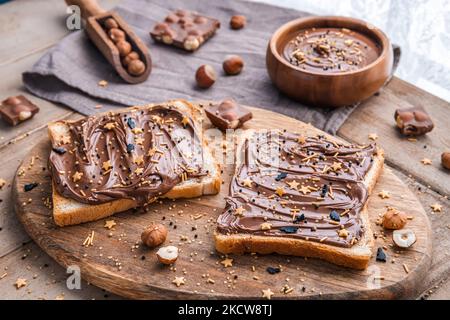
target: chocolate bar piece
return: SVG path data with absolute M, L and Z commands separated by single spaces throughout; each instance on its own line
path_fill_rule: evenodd
M 0 114 L 3 119 L 10 125 L 14 126 L 24 121 L 32 118 L 39 110 L 39 108 L 25 97 L 22 95 L 10 97 L 3 101 L 0 108 Z
M 244 107 L 238 104 L 232 99 L 227 99 L 218 104 L 213 104 L 205 108 L 206 115 L 210 120 L 212 124 L 223 131 L 227 129 L 234 129 L 238 128 L 244 124 L 244 123 L 252 118 L 252 113 Z
M 156 41 L 181 48 L 187 51 L 194 51 L 196 50 L 213 35 L 220 26 L 220 22 L 215 19 L 201 15 L 197 13 L 184 10 L 177 10 L 166 17 L 164 22 L 158 23 L 150 33 L 151 37 Z
M 425 134 L 433 129 L 434 125 L 430 117 L 427 113 L 424 108 L 420 107 L 414 107 L 410 108 L 398 109 L 395 112 L 395 118 L 397 125 L 400 130 L 402 134 L 409 136 L 417 136 Z

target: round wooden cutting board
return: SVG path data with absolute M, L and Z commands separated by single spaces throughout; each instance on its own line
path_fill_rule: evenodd
M 27 231 L 40 247 L 64 267 L 75 265 L 80 267 L 82 277 L 93 284 L 124 297 L 143 299 L 191 299 L 226 298 L 259 299 L 263 297 L 262 291 L 270 288 L 273 293 L 272 299 L 330 298 L 334 299 L 411 298 L 420 293 L 421 280 L 431 263 L 431 231 L 428 219 L 420 203 L 407 187 L 386 167 L 369 201 L 369 212 L 373 230 L 377 235 L 375 248 L 384 247 L 388 257 L 388 262 L 378 262 L 372 257 L 369 268 L 363 272 L 336 266 L 320 260 L 276 255 L 231 255 L 232 266 L 226 268 L 221 262 L 225 257 L 215 251 L 213 237 L 215 222 L 224 205 L 224 198 L 227 194 L 230 177 L 234 169 L 232 165 L 224 168 L 222 191 L 219 195 L 186 200 L 166 200 L 152 206 L 148 213 L 141 210 L 119 213 L 110 218 L 81 225 L 59 228 L 53 222 L 51 208 L 51 179 L 46 166 L 51 143 L 46 138 L 39 142 L 24 160 L 16 175 L 13 194 L 17 214 Z M 386 206 L 393 206 L 408 213 L 410 217 L 406 228 L 413 229 L 417 237 L 417 243 L 409 250 L 400 250 L 392 246 L 392 232 L 385 232 L 375 223 Z M 149 249 L 139 243 L 142 229 L 152 222 L 164 223 L 170 231 L 165 245 L 176 245 L 181 251 L 174 268 L 158 264 L 154 249 Z M 252 108 L 254 117 L 244 129 L 280 128 L 315 135 L 320 131 L 297 120 L 265 110 Z M 266 271 L 267 267 L 280 267 L 282 272 L 272 275 Z M 82 245 L 94 230 L 93 245 L 86 247 Z M 390 198 L 382 199 L 376 195 L 382 190 L 390 191 Z M 114 220 L 117 225 L 110 230 L 104 227 L 106 220 Z M 24 192 L 24 185 L 37 182 L 38 186 L 30 191 Z M 184 284 L 178 286 L 172 281 L 176 278 L 184 277 Z M 217 147 L 216 152 L 221 153 L 223 145 Z

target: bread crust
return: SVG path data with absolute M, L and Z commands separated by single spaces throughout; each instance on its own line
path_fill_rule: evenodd
M 384 150 L 378 149 L 371 168 L 367 174 L 363 182 L 368 190 L 369 197 L 360 213 L 361 220 L 365 230 L 363 238 L 356 244 L 349 248 L 340 247 L 307 240 L 284 237 L 279 237 L 263 236 L 240 233 L 236 234 L 221 234 L 216 231 L 214 235 L 215 241 L 215 246 L 217 251 L 224 254 L 237 254 L 252 253 L 267 254 L 276 253 L 284 255 L 301 256 L 305 257 L 318 258 L 332 263 L 338 265 L 359 270 L 363 270 L 367 268 L 372 254 L 374 244 L 373 233 L 371 229 L 368 211 L 368 203 L 377 181 L 382 172 L 384 164 Z M 240 142 L 240 147 L 245 138 L 250 135 L 246 134 Z M 336 140 L 335 138 L 329 136 L 328 138 Z
M 72 199 L 66 198 L 59 194 L 54 185 L 52 185 L 53 209 L 53 216 L 55 224 L 61 227 L 93 221 L 105 218 L 119 212 L 125 211 L 137 207 L 136 201 L 129 199 L 120 199 L 105 203 L 93 205 L 78 202 Z M 192 198 L 204 195 L 211 195 L 216 194 L 220 191 L 221 185 L 220 165 L 215 161 L 209 148 L 204 141 L 203 146 L 204 154 L 207 158 L 206 162 L 211 161 L 212 174 L 208 177 L 191 179 L 177 185 L 163 196 L 163 198 L 175 199 L 182 198 Z M 165 103 L 148 105 L 160 105 L 177 104 L 182 103 L 198 125 L 201 118 L 202 112 L 200 108 L 184 100 L 176 100 Z M 48 127 L 49 136 L 52 141 L 55 139 L 58 131 L 65 130 L 60 122 L 50 123 Z M 184 108 L 180 104 L 179 108 Z M 117 111 L 123 111 L 127 109 Z

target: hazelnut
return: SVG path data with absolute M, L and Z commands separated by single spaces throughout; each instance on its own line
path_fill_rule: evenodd
M 166 22 L 171 23 L 177 23 L 179 19 L 179 18 L 176 14 L 170 13 L 165 19 Z
M 128 55 L 123 58 L 122 63 L 126 68 L 132 60 L 138 60 L 139 58 L 139 54 L 137 52 L 133 51 L 128 54 Z
M 129 64 L 127 69 L 128 73 L 134 76 L 138 76 L 144 73 L 146 69 L 146 67 L 144 63 L 140 60 L 132 60 Z
M 225 99 L 227 100 L 223 100 L 218 107 L 218 110 L 222 112 L 226 111 L 231 110 L 237 107 L 236 102 L 232 99 Z
M 244 63 L 243 59 L 239 56 L 235 55 L 232 55 L 227 57 L 225 61 L 223 63 L 223 69 L 227 75 L 235 75 L 239 74 L 242 70 Z
M 423 121 L 427 121 L 429 120 L 429 116 L 424 112 L 420 111 L 415 111 L 414 114 L 414 116 L 416 120 L 421 122 Z
M 118 28 L 119 27 L 117 22 L 113 18 L 109 18 L 105 20 L 104 25 L 106 29 Z
M 205 88 L 205 89 L 210 87 L 215 83 L 216 79 L 217 78 L 216 73 L 212 66 L 208 65 L 203 65 L 198 68 L 198 69 L 195 76 L 197 84 L 200 88 Z
M 161 224 L 152 224 L 149 226 L 142 232 L 141 237 L 142 242 L 147 246 L 151 248 L 153 248 L 163 243 L 166 239 L 168 231 L 167 230 L 165 226 Z
M 122 40 L 125 40 L 126 37 L 124 31 L 121 30 L 117 28 L 111 28 L 108 33 L 111 40 L 115 43 L 116 43 Z
M 162 263 L 168 265 L 172 264 L 177 260 L 178 256 L 178 248 L 174 246 L 167 246 L 165 247 L 161 247 L 156 253 L 158 260 Z
M 199 48 L 200 44 L 200 43 L 199 39 L 195 36 L 191 35 L 189 35 L 184 42 L 183 46 L 184 46 L 185 49 L 189 51 L 193 51 Z
M 407 221 L 407 217 L 405 213 L 397 210 L 393 208 L 389 208 L 385 213 L 383 217 L 383 227 L 387 229 L 398 230 L 396 229 L 401 229 L 406 225 Z
M 246 17 L 241 15 L 235 15 L 231 17 L 230 22 L 230 27 L 235 30 L 242 29 L 246 24 Z
M 117 42 L 116 45 L 117 48 L 121 57 L 124 57 L 128 55 L 132 50 L 131 44 L 128 42 L 124 40 L 121 40 Z
M 23 102 L 17 97 L 11 97 L 7 98 L 4 102 L 5 104 L 10 105 L 19 105 Z
M 30 111 L 21 111 L 19 114 L 19 120 L 22 121 L 26 120 L 30 118 L 31 118 L 32 114 L 32 112 Z
M 443 154 L 442 152 L 441 158 L 442 166 L 445 168 L 450 170 L 450 152 L 444 152 Z
M 412 246 L 417 240 L 415 234 L 412 230 L 408 229 L 405 229 L 401 230 L 395 230 L 393 233 L 393 240 L 394 244 L 401 248 L 408 248 Z

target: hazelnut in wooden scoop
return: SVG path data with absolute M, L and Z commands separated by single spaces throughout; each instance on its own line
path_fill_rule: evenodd
M 244 65 L 244 61 L 243 60 L 240 56 L 236 55 L 231 55 L 227 57 L 223 63 L 223 69 L 227 75 L 235 75 L 239 74 L 242 70 Z
M 116 43 L 117 50 L 118 48 L 119 54 L 122 58 L 123 57 L 127 56 L 132 50 L 131 44 L 127 41 L 125 40 L 121 40 Z
M 403 212 L 397 210 L 393 208 L 389 208 L 385 213 L 383 217 L 383 227 L 387 229 L 396 230 L 401 229 L 406 225 L 407 221 L 407 215 Z
M 138 76 L 144 73 L 146 68 L 145 64 L 140 60 L 132 60 L 128 65 L 127 69 L 128 73 L 134 76 Z
M 246 23 L 246 17 L 242 15 L 235 15 L 231 17 L 230 22 L 230 27 L 235 30 L 241 29 L 245 27 Z
M 124 32 L 124 31 L 121 30 L 117 28 L 113 28 L 108 31 L 108 34 L 111 40 L 115 43 L 116 43 L 122 40 L 125 40 L 126 36 Z
M 441 158 L 441 162 L 443 167 L 450 170 L 450 152 L 444 152 L 443 154 L 442 152 Z
M 140 58 L 138 53 L 134 51 L 131 52 L 123 58 L 122 63 L 126 68 L 132 60 L 138 60 Z
M 158 250 L 156 254 L 159 261 L 164 264 L 168 265 L 172 264 L 177 261 L 178 255 L 178 248 L 174 246 L 165 246 L 167 247 L 162 247 Z
M 198 68 L 198 69 L 195 76 L 197 84 L 200 88 L 205 88 L 205 89 L 210 87 L 215 83 L 216 79 L 217 78 L 216 73 L 212 66 L 208 65 L 203 65 Z
M 141 237 L 142 242 L 147 246 L 151 248 L 153 248 L 165 242 L 167 235 L 168 232 L 165 226 L 161 224 L 152 224 L 149 226 L 142 232 Z
M 118 28 L 119 27 L 118 24 L 115 19 L 111 18 L 109 18 L 105 20 L 104 25 L 106 29 Z

